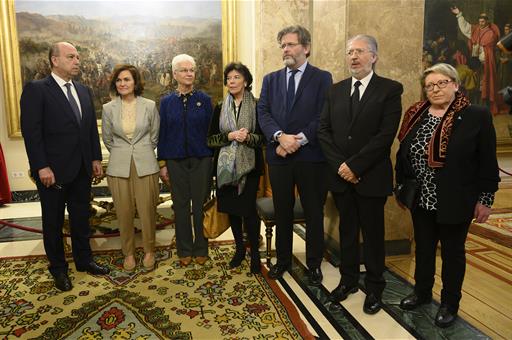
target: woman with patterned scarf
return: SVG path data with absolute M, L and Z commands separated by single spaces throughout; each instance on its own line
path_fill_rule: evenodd
M 208 146 L 215 149 L 214 164 L 217 188 L 217 197 L 218 211 L 228 213 L 232 230 L 236 245 L 236 252 L 229 264 L 231 268 L 240 266 L 246 253 L 243 237 L 243 224 L 248 235 L 251 252 L 251 260 L 250 269 L 251 273 L 256 274 L 261 272 L 261 266 L 259 249 L 260 222 L 256 210 L 256 194 L 258 189 L 259 179 L 263 171 L 263 160 L 261 148 L 264 140 L 256 119 L 256 100 L 251 92 L 252 76 L 247 67 L 240 63 L 231 63 L 224 69 L 224 83 L 228 88 L 229 93 L 223 102 L 216 106 L 210 124 L 208 136 Z
M 442 279 L 441 304 L 435 318 L 435 324 L 439 327 L 449 327 L 456 319 L 461 297 L 461 290 L 465 272 L 465 242 L 470 223 L 474 218 L 477 223 L 485 222 L 489 216 L 499 180 L 496 152 L 496 137 L 491 114 L 487 107 L 472 105 L 469 101 L 459 90 L 460 82 L 457 72 L 451 65 L 441 63 L 424 70 L 421 81 L 427 100 L 416 103 L 406 111 L 398 136 L 400 143 L 396 165 L 397 188 L 402 187 L 409 180 L 416 180 L 417 186 L 415 202 L 411 209 L 416 246 L 415 251 L 416 260 L 414 292 L 399 303 L 402 309 L 411 310 L 423 304 L 431 303 L 434 280 L 437 243 L 441 241 Z

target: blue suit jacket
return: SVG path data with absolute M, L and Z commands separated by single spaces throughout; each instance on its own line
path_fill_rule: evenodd
M 261 128 L 268 142 L 266 150 L 266 159 L 269 164 L 283 164 L 294 161 L 317 162 L 325 161 L 317 139 L 317 132 L 320 115 L 324 101 L 324 95 L 332 83 L 332 77 L 330 73 L 313 66 L 309 62 L 299 83 L 291 110 L 287 114 L 286 105 L 286 68 L 268 74 L 264 77 L 260 97 L 258 103 L 258 120 Z M 296 152 L 284 158 L 277 155 L 275 150 L 279 143 L 273 141 L 273 133 L 280 130 L 288 134 L 296 134 L 303 132 L 308 140 L 307 144 L 303 146 Z
M 33 176 L 37 178 L 38 170 L 48 166 L 52 169 L 57 183 L 64 184 L 71 182 L 77 175 L 83 163 L 88 174 L 92 177 L 92 160 L 102 160 L 100 144 L 95 113 L 90 92 L 86 87 L 77 82 L 73 82 L 80 101 L 82 116 L 81 124 L 77 121 L 67 98 L 51 75 L 46 78 L 30 82 L 25 86 L 20 100 L 21 112 L 21 128 L 30 165 Z

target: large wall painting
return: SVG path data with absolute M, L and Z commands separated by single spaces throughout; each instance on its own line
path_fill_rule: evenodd
M 224 5 L 219 1 L 2 1 L 0 12 L 2 20 L 2 60 L 4 75 L 4 83 L 10 127 L 10 136 L 19 135 L 19 98 L 22 86 L 31 80 L 46 77 L 50 72 L 48 57 L 49 46 L 56 41 L 69 41 L 76 46 L 81 58 L 81 71 L 77 80 L 92 88 L 94 105 L 99 119 L 102 105 L 110 100 L 109 91 L 109 79 L 114 66 L 119 63 L 133 64 L 140 69 L 145 81 L 144 96 L 158 101 L 162 95 L 174 90 L 176 85 L 172 78 L 171 59 L 178 54 L 186 53 L 194 57 L 197 63 L 196 88 L 203 90 L 211 96 L 214 102 L 222 98 L 223 41 L 222 30 Z
M 472 103 L 488 106 L 492 113 L 497 134 L 499 151 L 512 151 L 512 121 L 511 108 L 503 102 L 503 97 L 500 91 L 506 87 L 512 85 L 512 54 L 503 52 L 496 47 L 497 40 L 511 32 L 512 16 L 512 0 L 459 0 L 455 1 L 439 0 L 425 0 L 424 44 L 423 57 L 423 64 L 425 68 L 441 61 L 453 65 L 457 70 L 461 79 L 462 90 L 468 95 Z

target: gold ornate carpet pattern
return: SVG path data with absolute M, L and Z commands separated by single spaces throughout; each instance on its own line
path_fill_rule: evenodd
M 490 216 L 486 223 L 471 223 L 469 231 L 472 233 L 483 237 L 505 246 L 512 247 L 512 209 L 497 209 L 492 211 Z
M 292 339 L 313 338 L 292 303 L 272 280 L 267 280 L 266 275 L 250 275 L 247 260 L 239 268 L 229 269 L 228 263 L 234 252 L 232 242 L 210 242 L 210 260 L 203 266 L 192 264 L 185 268 L 180 267 L 177 257 L 172 255 L 169 247 L 157 248 L 157 265 L 154 271 L 148 272 L 138 269 L 130 274 L 122 271 L 122 256 L 120 250 L 95 252 L 96 261 L 110 267 L 112 273 L 107 277 L 94 276 L 76 271 L 71 260 L 69 274 L 74 287 L 70 292 L 61 292 L 54 287 L 52 278 L 47 270 L 47 259 L 43 256 L 37 256 L 0 259 L 0 339 L 28 338 L 45 339 L 99 339 Z M 143 255 L 138 248 L 137 257 L 139 264 Z

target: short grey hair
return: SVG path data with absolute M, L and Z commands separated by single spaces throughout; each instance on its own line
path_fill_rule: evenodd
M 190 62 L 192 63 L 194 68 L 196 67 L 196 63 L 194 59 L 194 58 L 189 55 L 185 54 L 179 54 L 173 58 L 171 63 L 172 67 L 172 72 L 177 71 L 178 65 L 182 63 L 183 62 Z
M 421 79 L 421 86 L 424 87 L 425 85 L 425 81 L 427 76 L 434 73 L 441 74 L 449 78 L 454 82 L 459 85 L 460 85 L 460 78 L 458 74 L 458 73 L 454 67 L 448 64 L 444 63 L 438 63 L 424 70 Z
M 375 54 L 373 55 L 378 55 L 378 46 L 376 38 L 372 36 L 363 34 L 360 34 L 353 37 L 348 40 L 347 45 L 348 47 L 353 41 L 360 40 L 364 40 L 368 44 L 370 51 L 371 52 Z
M 297 34 L 299 43 L 304 46 L 310 46 L 311 44 L 311 35 L 309 31 L 304 27 L 299 25 L 294 25 L 283 28 L 281 31 L 278 32 L 277 37 L 277 41 L 279 45 L 284 35 L 291 34 Z M 309 57 L 310 53 L 307 53 L 306 57 Z

